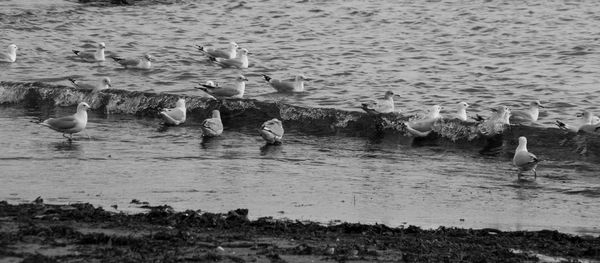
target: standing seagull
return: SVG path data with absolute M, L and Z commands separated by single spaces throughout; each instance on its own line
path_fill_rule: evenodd
M 227 50 L 208 49 L 202 46 L 198 45 L 197 46 L 199 51 L 211 57 L 217 58 L 232 59 L 236 57 L 237 57 L 237 49 L 240 47 L 234 42 L 230 42 L 229 45 L 229 49 Z
M 201 128 L 203 132 L 203 136 L 208 137 L 213 137 L 221 135 L 223 131 L 223 125 L 221 120 L 220 113 L 218 110 L 213 110 L 212 113 L 212 117 L 204 120 L 201 125 Z
M 185 99 L 181 98 L 176 102 L 176 106 L 175 108 L 167 109 L 162 110 L 160 113 L 164 120 L 166 125 L 176 125 L 174 126 L 184 123 L 186 120 L 186 112 Z
M 0 62 L 7 62 L 12 63 L 16 61 L 16 52 L 18 48 L 15 44 L 10 44 L 7 49 L 7 53 L 0 54 Z
M 535 122 L 538 120 L 539 114 L 539 108 L 544 108 L 544 107 L 540 102 L 539 100 L 535 100 L 530 103 L 530 108 L 526 110 L 516 110 L 511 112 L 510 122 L 514 123 L 531 122 Z
M 269 144 L 277 145 L 281 144 L 282 137 L 284 133 L 284 130 L 281 121 L 275 118 L 268 121 L 264 122 L 261 126 L 259 131 L 264 140 Z
M 248 68 L 248 55 L 249 53 L 247 49 L 242 48 L 240 52 L 240 56 L 238 57 L 233 58 L 229 59 L 222 58 L 218 58 L 211 56 L 208 58 L 212 61 L 224 68 L 233 68 L 244 69 Z
M 539 161 L 535 155 L 527 151 L 527 141 L 526 137 L 522 136 L 518 138 L 519 144 L 515 152 L 513 159 L 513 164 L 519 169 L 518 175 L 519 180 L 523 172 L 529 171 L 533 171 L 535 179 L 537 178 L 536 169 L 535 171 L 537 165 Z
M 204 84 L 201 85 L 204 87 L 197 87 L 195 88 L 200 89 L 213 96 L 223 98 L 242 98 L 244 94 L 245 90 L 245 82 L 249 80 L 241 74 L 236 78 L 236 82 L 233 88 L 225 87 L 221 87 Z
M 455 118 L 463 121 L 467 121 L 467 114 L 466 109 L 470 106 L 468 103 L 464 102 L 459 102 L 457 105 L 457 112 L 455 116 L 454 116 Z
M 82 102 L 78 104 L 76 113 L 72 115 L 56 118 L 50 118 L 41 123 L 40 124 L 54 130 L 62 133 L 63 137 L 67 138 L 70 141 L 72 141 L 72 134 L 80 132 L 86 127 L 87 121 L 87 110 L 91 107 L 86 103 Z M 69 138 L 64 134 L 70 134 Z
M 283 80 L 274 79 L 268 76 L 263 74 L 264 79 L 278 92 L 303 92 L 304 90 L 304 81 L 309 80 L 309 79 L 302 75 L 296 75 L 294 81 L 281 81 Z
M 141 69 L 150 69 L 152 64 L 151 65 L 151 61 L 154 61 L 154 58 L 148 54 L 147 54 L 139 58 L 131 58 L 111 57 L 111 58 L 121 65 L 126 68 Z
M 86 61 L 92 61 L 90 62 L 99 61 L 105 61 L 105 55 L 104 51 L 106 47 L 105 43 L 101 42 L 99 43 L 98 44 L 98 49 L 94 52 L 87 52 L 76 50 L 72 50 L 75 54 L 77 56 L 81 58 Z
M 72 78 L 68 78 L 68 80 L 72 82 L 73 86 L 79 89 L 87 90 L 91 90 L 92 92 L 96 92 L 100 90 L 107 89 L 112 86 L 110 78 L 106 77 L 104 77 L 99 84 L 82 83 Z
M 385 94 L 384 99 L 382 100 L 365 103 L 362 104 L 362 109 L 368 113 L 368 114 L 372 114 L 389 113 L 394 112 L 395 107 L 393 98 L 394 94 L 392 91 L 387 91 Z

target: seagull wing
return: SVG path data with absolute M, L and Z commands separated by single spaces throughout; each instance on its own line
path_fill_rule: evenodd
M 67 116 L 56 118 L 52 118 L 48 119 L 41 123 L 40 124 L 48 127 L 55 130 L 60 131 L 66 130 L 70 129 L 75 128 L 79 121 L 72 115 L 71 116 Z

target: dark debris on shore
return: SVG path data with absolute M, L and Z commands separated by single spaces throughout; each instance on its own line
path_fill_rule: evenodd
M 150 212 L 135 214 L 109 212 L 87 203 L 64 205 L 45 204 L 41 201 L 15 205 L 2 201 L 0 205 L 0 258 L 26 262 L 364 262 L 538 262 L 540 254 L 557 258 L 561 261 L 574 262 L 581 260 L 600 261 L 600 237 L 583 237 L 546 230 L 505 232 L 493 229 L 478 230 L 440 227 L 434 230 L 424 230 L 418 227 L 391 228 L 384 225 L 369 225 L 348 223 L 326 226 L 318 223 L 267 218 L 248 220 L 248 209 L 239 209 L 220 214 L 189 210 L 177 213 L 169 206 L 144 206 Z

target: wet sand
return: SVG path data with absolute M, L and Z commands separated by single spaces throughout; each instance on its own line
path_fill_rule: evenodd
M 384 225 L 369 225 L 345 223 L 327 226 L 312 222 L 260 218 L 252 221 L 247 218 L 248 210 L 239 209 L 223 214 L 195 211 L 175 212 L 170 206 L 150 206 L 137 200 L 132 200 L 133 204 L 148 209 L 148 213 L 130 214 L 110 212 L 86 203 L 63 205 L 46 204 L 40 199 L 28 204 L 10 204 L 5 201 L 0 202 L 0 262 L 375 262 L 549 262 L 600 262 L 600 237 L 578 236 L 547 230 L 505 232 L 493 229 L 478 229 L 440 228 L 433 230 L 426 230 L 413 226 L 401 228 L 390 228 Z

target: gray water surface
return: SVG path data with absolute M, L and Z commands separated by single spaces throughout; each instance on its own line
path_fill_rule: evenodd
M 395 104 L 401 112 L 415 113 L 432 104 L 442 104 L 446 115 L 454 110 L 454 104 L 464 100 L 471 104 L 470 112 L 488 114 L 488 108 L 502 103 L 518 110 L 527 100 L 538 99 L 548 107 L 541 112 L 540 125 L 551 126 L 555 119 L 574 121 L 577 111 L 598 109 L 599 35 L 600 6 L 594 1 L 546 1 L 542 3 L 503 1 L 305 1 L 282 3 L 273 0 L 247 1 L 241 6 L 235 1 L 174 1 L 170 4 L 154 4 L 139 6 L 88 6 L 66 1 L 36 1 L 0 0 L 0 50 L 12 42 L 19 46 L 17 63 L 0 63 L 0 81 L 42 81 L 68 85 L 67 76 L 95 82 L 103 76 L 110 76 L 116 89 L 195 95 L 203 95 L 192 87 L 209 79 L 227 83 L 240 72 L 250 78 L 245 97 L 307 106 L 354 110 L 362 102 L 391 90 L 401 95 Z M 41 195 L 47 202 L 89 202 L 107 207 L 116 204 L 119 210 L 136 211 L 130 199 L 170 205 L 179 210 L 198 209 L 214 212 L 249 207 L 251 217 L 270 216 L 330 222 L 334 220 L 397 225 L 484 227 L 505 229 L 555 229 L 572 233 L 599 234 L 600 165 L 593 159 L 570 157 L 568 161 L 553 158 L 540 164 L 538 180 L 517 180 L 510 155 L 483 157 L 474 146 L 426 144 L 415 144 L 407 137 L 386 137 L 377 140 L 336 136 L 315 136 L 287 130 L 283 146 L 265 148 L 254 127 L 227 129 L 222 137 L 203 143 L 199 127 L 192 124 L 167 129 L 161 128 L 157 119 L 117 115 L 105 116 L 91 111 L 86 134 L 77 135 L 77 140 L 69 144 L 55 132 L 31 122 L 72 113 L 74 108 L 31 109 L 18 106 L 1 106 L 0 111 L 0 199 L 24 203 Z M 150 71 L 122 70 L 115 62 L 85 63 L 73 56 L 72 49 L 93 50 L 97 42 L 106 42 L 108 55 L 138 56 L 148 52 L 158 59 Z M 222 47 L 232 40 L 253 52 L 248 70 L 222 69 L 211 64 L 195 49 L 194 44 Z M 306 84 L 307 92 L 294 95 L 275 94 L 259 75 L 264 73 L 285 78 L 301 72 L 315 80 Z
M 265 146 L 255 129 L 226 130 L 220 138 L 202 141 L 200 127 L 190 126 L 164 128 L 156 119 L 143 119 L 125 116 L 106 116 L 91 114 L 86 134 L 80 134 L 72 144 L 63 139 L 60 134 L 32 122 L 47 115 L 65 115 L 69 109 L 59 108 L 51 113 L 16 107 L 1 107 L 0 115 L 0 168 L 3 177 L 0 198 L 15 202 L 28 202 L 40 195 L 48 202 L 89 202 L 106 207 L 117 204 L 119 210 L 137 211 L 136 206 L 128 203 L 133 199 L 159 204 L 168 204 L 179 210 L 198 209 L 214 212 L 249 207 L 251 217 L 269 216 L 316 220 L 322 222 L 343 221 L 386 224 L 393 226 L 412 224 L 428 227 L 443 225 L 481 228 L 492 227 L 508 230 L 525 229 L 557 229 L 565 232 L 598 234 L 597 216 L 600 212 L 597 202 L 600 192 L 597 164 L 545 162 L 537 180 L 518 180 L 509 156 L 485 157 L 466 147 L 415 146 L 408 138 L 385 138 L 375 141 L 361 138 L 310 136 L 288 131 L 284 145 L 278 146 Z

